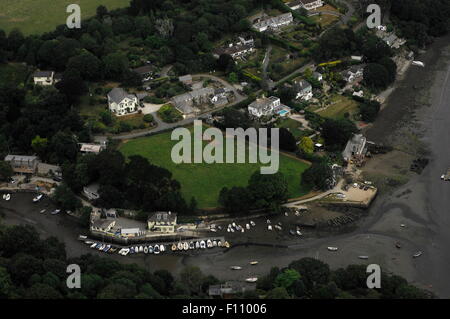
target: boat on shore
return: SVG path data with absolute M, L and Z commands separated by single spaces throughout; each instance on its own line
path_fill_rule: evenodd
M 251 260 L 250 265 L 257 265 L 258 263 L 258 261 L 252 261 Z
M 212 242 L 209 238 L 207 241 L 207 248 L 212 248 L 213 246 Z
M 422 251 L 420 251 L 416 252 L 413 256 L 413 258 L 416 258 L 421 256 L 422 255 Z
M 183 243 L 180 241 L 177 245 L 177 249 L 179 250 L 183 250 Z
M 195 246 L 194 242 L 190 241 L 192 242 L 189 242 L 189 249 L 191 250 L 195 248 Z
M 229 242 L 227 241 L 225 241 L 224 246 L 224 247 L 229 248 L 230 246 Z
M 42 214 L 46 212 L 46 209 L 43 209 L 39 212 Z
M 40 201 L 42 199 L 43 195 L 44 194 L 39 194 L 39 195 L 33 198 L 33 202 L 36 203 Z
M 10 194 L 6 194 L 6 196 L 5 194 L 3 198 L 7 201 L 9 201 L 11 199 L 11 195 Z
M 360 259 L 361 259 L 365 260 L 369 258 L 368 256 L 362 255 L 357 257 Z
M 412 65 L 423 67 L 425 67 L 425 64 L 421 61 L 412 61 Z
M 177 245 L 176 244 L 172 244 L 171 249 L 172 251 L 176 251 L 177 249 Z
M 253 227 L 256 225 L 255 222 L 251 221 L 250 220 L 250 225 Z
M 58 209 L 55 210 L 50 213 L 53 215 L 54 215 L 58 214 L 62 211 Z
M 186 242 L 183 243 L 183 248 L 184 250 L 188 250 L 189 248 L 189 244 Z
M 144 253 L 147 254 L 148 254 L 148 247 L 146 246 L 144 246 Z
M 338 247 L 334 247 L 330 246 L 326 248 L 330 251 L 337 251 L 338 249 Z
M 155 244 L 153 252 L 155 254 L 159 254 L 160 252 L 160 248 L 157 244 L 156 246 Z
M 230 268 L 233 270 L 240 270 L 243 268 L 239 266 L 231 266 Z
M 257 281 L 259 279 L 256 277 L 252 277 L 248 278 L 244 281 L 251 283 L 253 283 Z
M 200 243 L 200 247 L 201 249 L 205 249 L 206 248 L 206 244 L 205 241 L 202 240 Z
M 155 251 L 154 250 L 153 246 L 149 245 L 151 246 L 148 246 L 148 250 L 149 254 L 151 254 Z

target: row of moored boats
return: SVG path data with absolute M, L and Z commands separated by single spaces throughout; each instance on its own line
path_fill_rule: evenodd
M 108 244 L 96 242 L 89 240 L 84 240 L 85 244 L 90 245 L 91 248 L 108 253 L 114 253 L 116 252 L 121 255 L 125 256 L 129 254 L 135 254 L 139 253 L 150 254 L 155 254 L 157 255 L 164 252 L 168 249 L 165 244 L 143 245 L 139 245 L 118 249 L 120 248 Z M 221 240 L 211 240 L 207 240 L 193 241 L 187 242 L 187 241 L 176 244 L 171 244 L 171 251 L 184 251 L 194 249 L 204 249 L 209 248 L 220 247 L 229 248 L 230 244 L 226 241 L 222 242 Z M 80 236 L 80 239 L 85 239 L 85 236 Z

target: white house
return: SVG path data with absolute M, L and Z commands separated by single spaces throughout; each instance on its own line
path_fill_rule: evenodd
M 33 75 L 34 84 L 36 85 L 49 86 L 54 84 L 54 78 L 55 72 L 51 71 L 36 71 Z
M 175 228 L 177 224 L 177 214 L 169 211 L 170 212 L 157 212 L 148 218 L 148 229 L 152 231 L 167 233 L 171 233 L 175 232 Z
M 361 134 L 354 134 L 350 140 L 348 142 L 343 152 L 342 151 L 342 156 L 346 162 L 353 158 L 360 159 L 364 157 L 367 151 L 366 145 L 367 141 L 367 139 Z
M 324 4 L 322 0 L 297 0 L 287 3 L 287 6 L 292 10 L 297 10 L 301 8 L 305 8 L 307 10 L 313 10 L 319 7 L 323 6 L 323 4 Z
M 312 91 L 312 85 L 308 82 L 304 80 L 302 80 L 294 83 L 294 88 L 297 93 L 296 98 L 297 99 L 301 99 L 306 101 L 310 100 L 313 96 Z
M 355 65 L 346 70 L 341 73 L 343 78 L 346 82 L 354 82 L 356 79 L 361 78 L 363 77 L 364 69 L 365 65 Z
M 107 96 L 108 98 L 108 103 L 110 111 L 119 116 L 124 115 L 130 113 L 136 112 L 139 104 L 137 96 L 133 94 L 129 94 L 121 88 L 115 88 L 109 92 Z
M 251 103 L 248 107 L 248 113 L 256 117 L 271 116 L 277 114 L 281 116 L 284 116 L 290 113 L 290 108 L 282 104 L 279 98 L 272 96 L 267 98 L 265 97 L 258 99 Z
M 267 16 L 259 18 L 256 23 L 253 24 L 253 26 L 257 31 L 262 32 L 263 32 L 269 29 L 277 29 L 283 26 L 290 25 L 293 21 L 293 17 L 291 12 L 274 17 L 271 17 Z

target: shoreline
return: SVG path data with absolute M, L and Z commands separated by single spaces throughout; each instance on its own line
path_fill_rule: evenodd
M 396 188 L 389 193 L 379 195 L 363 218 L 355 224 L 356 230 L 346 233 L 297 239 L 288 244 L 288 248 L 239 245 L 227 251 L 214 254 L 175 255 L 170 254 L 159 256 L 144 255 L 129 257 L 110 255 L 108 257 L 123 263 L 136 263 L 150 270 L 166 269 L 176 275 L 187 265 L 197 266 L 206 274 L 211 274 L 222 280 L 242 280 L 250 276 L 259 276 L 267 274 L 273 266 L 282 267 L 287 266 L 291 261 L 306 257 L 316 258 L 328 263 L 334 269 L 352 264 L 361 264 L 376 263 L 416 284 L 429 289 L 441 296 L 446 297 L 450 296 L 450 288 L 445 285 L 449 278 L 446 271 L 446 265 L 450 264 L 450 253 L 447 248 L 450 240 L 447 230 L 450 220 L 448 214 L 450 185 L 442 185 L 434 176 L 450 161 L 450 150 L 441 156 L 439 149 L 442 143 L 450 143 L 450 130 L 440 118 L 450 119 L 450 110 L 443 108 L 442 100 L 445 104 L 445 82 L 441 81 L 443 76 L 438 64 L 442 59 L 446 59 L 447 67 L 450 60 L 440 49 L 448 46 L 448 37 L 439 39 L 423 56 L 429 68 L 409 68 L 403 80 L 399 82 L 373 126 L 367 129 L 370 139 L 380 142 L 405 144 L 411 132 L 425 138 L 430 144 L 432 160 L 421 175 L 410 174 L 411 178 L 407 183 Z M 69 222 L 70 216 L 31 215 L 43 202 L 22 211 L 22 204 L 13 207 L 14 213 L 7 213 L 6 224 L 30 223 L 37 227 L 40 234 L 45 236 L 54 235 L 66 244 L 68 257 L 89 253 L 98 254 L 76 240 L 78 235 L 83 232 L 81 228 L 75 228 L 73 220 Z M 415 100 L 415 94 L 422 98 L 420 91 L 412 86 L 421 84 L 423 90 L 436 92 L 431 113 L 430 107 Z M 230 270 L 230 265 L 244 265 L 243 270 L 238 272 Z M 412 259 L 412 254 L 422 249 L 424 255 L 417 259 Z M 331 252 L 326 249 L 330 245 L 339 247 L 339 252 Z M 370 255 L 369 260 L 363 261 L 358 259 L 357 255 Z M 249 260 L 260 260 L 257 266 L 248 266 Z M 402 249 L 395 248 L 395 241 L 402 241 Z M 423 79 L 434 79 L 432 87 L 430 82 Z M 399 227 L 401 223 L 408 225 L 403 229 Z M 441 123 L 437 129 L 435 123 Z M 279 243 L 283 243 L 278 239 L 274 238 Z

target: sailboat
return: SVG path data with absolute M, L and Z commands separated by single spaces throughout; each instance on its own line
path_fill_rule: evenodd
M 33 198 L 33 202 L 35 203 L 39 201 L 40 201 L 40 200 L 43 196 L 43 194 L 39 194 L 39 195 Z

